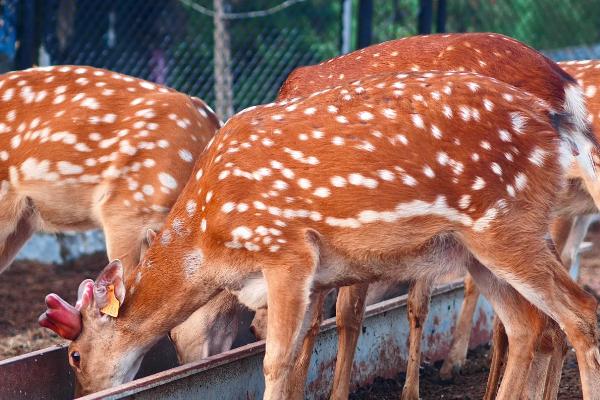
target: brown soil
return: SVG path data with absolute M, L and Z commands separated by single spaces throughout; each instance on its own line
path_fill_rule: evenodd
M 98 273 L 107 262 L 105 255 L 99 254 L 94 256 L 86 257 L 70 265 L 58 266 L 27 262 L 16 262 L 0 276 L 0 304 L 3 304 L 3 310 L 0 316 L 0 359 L 6 358 L 47 347 L 64 341 L 52 332 L 39 326 L 37 322 L 38 316 L 45 310 L 44 299 L 47 294 L 53 292 L 58 294 L 73 304 L 76 299 L 76 292 L 80 282 L 86 278 L 95 278 Z
M 484 346 L 469 352 L 468 361 L 460 375 L 451 382 L 442 382 L 439 378 L 439 371 L 442 363 L 438 362 L 434 365 L 424 365 L 421 370 L 420 379 L 420 398 L 425 399 L 471 400 L 483 398 L 485 391 L 489 367 L 489 356 L 490 350 L 488 346 Z M 376 379 L 373 384 L 358 390 L 349 396 L 351 400 L 395 400 L 400 399 L 405 378 L 402 374 L 395 379 Z M 576 359 L 572 350 L 566 359 L 558 397 L 559 400 L 573 400 L 582 398 Z

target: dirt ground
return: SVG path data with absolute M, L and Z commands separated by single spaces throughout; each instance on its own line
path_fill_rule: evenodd
M 37 322 L 38 316 L 45 311 L 44 297 L 49 293 L 53 291 L 73 304 L 76 300 L 79 283 L 86 278 L 95 278 L 100 270 L 106 265 L 107 261 L 105 254 L 99 254 L 94 256 L 86 257 L 70 265 L 54 266 L 28 262 L 16 262 L 0 276 L 0 303 L 3 307 L 0 317 L 0 359 L 6 358 L 47 347 L 65 341 L 47 329 L 40 328 Z
M 57 266 L 26 262 L 16 262 L 0 276 L 0 304 L 4 304 L 0 317 L 0 360 L 6 358 L 65 342 L 51 332 L 38 326 L 37 318 L 44 310 L 44 296 L 53 291 L 72 303 L 76 300 L 76 291 L 79 284 L 84 278 L 94 278 L 107 261 L 103 253 L 80 260 L 70 265 Z M 442 364 L 424 365 L 421 371 L 421 399 L 482 399 L 487 378 L 489 348 L 482 347 L 470 353 L 468 362 L 462 374 L 451 383 L 440 382 L 438 372 Z M 594 249 L 582 256 L 581 281 L 588 290 L 600 296 L 600 225 L 594 225 L 590 231 L 587 240 L 594 243 Z M 360 389 L 351 395 L 352 400 L 382 400 L 399 398 L 404 380 L 403 375 L 391 380 L 379 379 L 372 385 Z M 571 351 L 564 367 L 559 400 L 578 399 L 582 398 L 576 361 Z

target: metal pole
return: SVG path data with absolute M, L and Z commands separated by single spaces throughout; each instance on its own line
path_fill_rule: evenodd
M 342 36 L 341 53 L 345 54 L 351 51 L 351 44 L 352 22 L 352 0 L 342 0 Z
M 418 17 L 418 34 L 427 34 L 431 33 L 432 24 L 433 6 L 433 0 L 420 0 L 420 7 Z
M 372 40 L 372 28 L 373 6 L 373 0 L 359 0 L 359 9 L 358 30 L 357 47 L 362 48 L 370 45 Z
M 436 30 L 438 33 L 442 33 L 446 32 L 446 24 L 447 8 L 447 4 L 446 0 L 438 0 L 438 5 L 436 23 Z
M 24 0 L 21 2 L 20 25 L 18 32 L 18 39 L 20 43 L 16 57 L 16 69 L 25 69 L 30 67 L 34 64 L 35 44 L 35 15 L 35 0 Z

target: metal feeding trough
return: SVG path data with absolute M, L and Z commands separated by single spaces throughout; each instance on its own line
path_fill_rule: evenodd
M 264 354 L 264 341 L 248 344 L 198 362 L 176 367 L 176 355 L 167 339 L 158 343 L 146 357 L 137 380 L 114 388 L 83 397 L 87 400 L 132 398 L 139 399 L 255 399 L 262 398 L 264 383 L 262 372 L 262 361 Z M 377 377 L 393 377 L 406 368 L 409 326 L 407 321 L 406 296 L 401 296 L 368 307 L 363 324 L 363 331 L 359 339 L 354 363 L 352 384 L 354 388 L 371 383 Z M 62 347 L 52 347 L 47 349 L 0 361 L 0 399 L 70 399 L 73 395 L 73 375 L 67 362 L 66 349 Z M 463 298 L 462 284 L 455 283 L 436 290 L 432 300 L 429 317 L 425 326 L 423 342 L 423 359 L 431 361 L 440 360 L 446 355 L 452 339 L 452 332 Z M 327 397 L 332 382 L 337 348 L 337 333 L 335 327 L 335 318 L 323 322 L 313 353 L 306 388 L 306 397 L 310 399 L 322 399 Z M 488 303 L 481 298 L 475 314 L 475 322 L 470 343 L 472 347 L 488 342 L 491 334 L 493 312 Z

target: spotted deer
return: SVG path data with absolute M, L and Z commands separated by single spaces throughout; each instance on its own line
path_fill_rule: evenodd
M 598 212 L 598 204 L 593 200 L 597 197 L 592 193 L 600 192 L 600 187 L 597 183 L 591 190 L 583 185 L 581 180 L 572 179 L 557 206 L 557 214 L 552 227 L 552 235 L 563 264 L 568 269 L 571 265 L 593 219 L 591 215 Z M 547 344 L 546 352 L 551 354 L 542 367 L 541 375 L 532 375 L 529 387 L 529 397 L 551 399 L 556 398 L 565 354 L 567 350 L 566 343 L 556 338 L 556 332 L 548 332 L 546 340 L 542 342 Z M 465 280 L 465 297 L 457 323 L 454 340 L 450 351 L 450 355 L 443 365 L 442 374 L 449 376 L 453 370 L 459 370 L 466 359 L 467 347 L 471 332 L 474 309 L 479 297 L 479 292 L 469 276 Z M 560 67 L 575 78 L 581 86 L 586 97 L 589 114 L 587 119 L 592 125 L 595 133 L 600 132 L 600 93 L 597 93 L 600 86 L 600 60 L 584 60 L 578 61 L 559 62 Z M 507 342 L 503 328 L 496 325 L 494 331 L 492 365 L 488 384 L 489 400 L 494 396 L 506 351 Z
M 278 99 L 308 96 L 333 84 L 358 79 L 364 75 L 406 70 L 444 70 L 471 71 L 489 75 L 535 94 L 549 103 L 557 119 L 571 130 L 582 132 L 573 138 L 580 143 L 580 147 L 588 150 L 594 147 L 593 141 L 585 142 L 582 138 L 590 135 L 588 127 L 585 123 L 585 103 L 581 90 L 572 78 L 551 61 L 536 51 L 513 39 L 498 34 L 474 33 L 424 36 L 407 38 L 376 45 L 324 62 L 316 66 L 305 67 L 294 70 L 281 88 Z M 366 285 L 354 288 L 342 288 L 338 308 L 339 351 L 332 398 L 347 398 L 354 350 L 363 317 L 354 315 L 370 302 L 364 298 L 369 295 L 372 301 L 381 298 L 380 294 L 390 289 L 373 290 L 368 294 Z M 419 397 L 419 379 L 420 347 L 423 325 L 428 313 L 428 304 L 433 282 L 417 281 L 410 285 L 408 306 L 411 331 L 406 383 L 402 395 L 404 399 L 415 399 Z M 469 334 L 462 334 L 459 322 L 454 349 L 442 370 L 442 376 L 449 378 L 457 363 L 451 360 L 462 360 L 455 354 L 464 352 L 463 361 L 466 356 Z M 205 335 L 198 337 L 197 332 L 205 331 L 207 327 L 203 311 L 199 310 L 192 319 L 197 318 L 196 328 L 181 332 L 178 340 L 190 343 L 189 348 L 202 346 Z M 597 186 L 588 158 L 580 158 L 570 173 L 590 185 Z M 266 336 L 266 310 L 259 310 L 253 324 L 254 333 L 260 338 Z M 472 281 L 466 281 L 467 298 L 470 291 L 479 295 Z M 466 316 L 474 311 L 475 302 L 465 302 Z M 223 301 L 228 305 L 236 300 L 223 294 Z M 509 60 L 519 59 L 518 64 Z M 227 306 L 222 308 L 229 311 L 231 307 Z
M 338 82 L 360 79 L 363 75 L 406 70 L 443 70 L 470 71 L 490 76 L 530 92 L 548 103 L 562 130 L 568 132 L 579 145 L 582 153 L 568 174 L 590 188 L 600 187 L 594 173 L 590 155 L 597 149 L 597 142 L 586 121 L 586 109 L 584 95 L 574 79 L 553 62 L 529 47 L 511 38 L 494 33 L 470 33 L 421 36 L 412 37 L 386 42 L 331 59 L 315 66 L 302 67 L 293 71 L 281 87 L 278 98 L 282 99 L 308 95 Z M 339 350 L 332 398 L 347 398 L 354 350 L 362 322 L 362 317 L 355 317 L 354 312 L 361 312 L 367 292 L 367 285 L 354 288 L 341 288 L 338 307 Z M 432 286 L 420 281 L 412 284 L 409 289 L 408 314 L 411 330 L 407 376 L 402 396 L 403 400 L 418 399 L 419 383 L 420 346 L 423 324 L 427 315 Z M 449 378 L 453 370 L 465 359 L 469 336 L 458 329 L 453 350 L 441 371 L 443 377 Z M 477 288 L 468 281 L 465 289 L 478 295 Z M 475 303 L 467 302 L 465 313 L 473 312 Z M 600 202 L 600 192 L 593 198 Z
M 0 76 L 0 272 L 8 266 L 24 243 L 37 231 L 61 232 L 101 228 L 105 234 L 109 259 L 120 258 L 127 270 L 138 264 L 147 229 L 159 229 L 191 173 L 197 158 L 220 124 L 214 113 L 203 101 L 150 82 L 102 69 L 82 66 L 55 66 L 8 73 Z M 176 335 L 180 331 L 193 331 L 194 326 L 189 323 L 177 328 L 174 332 L 179 355 L 188 352 L 186 340 Z M 209 349 L 199 350 L 201 356 L 229 348 L 227 344 L 207 341 Z M 220 303 L 222 314 L 213 316 L 213 323 L 229 317 L 228 311 L 236 306 Z M 60 321 L 42 320 L 43 324 L 60 326 Z M 63 335 L 72 337 L 64 328 Z M 73 321 L 65 321 L 69 327 Z
M 254 308 L 269 306 L 265 360 L 265 398 L 301 398 L 314 335 L 318 329 L 320 294 L 329 288 L 384 279 L 430 280 L 466 266 L 509 330 L 521 338 L 511 350 L 499 397 L 506 398 L 524 385 L 523 371 L 527 370 L 545 320 L 541 310 L 559 322 L 577 351 L 585 399 L 599 399 L 600 357 L 597 346 L 596 300 L 572 282 L 547 244 L 548 218 L 572 156 L 568 137 L 554 128 L 552 110 L 527 92 L 494 79 L 469 72 L 381 74 L 323 90 L 305 98 L 290 99 L 245 110 L 229 120 L 208 147 L 168 217 L 164 227 L 137 267 L 124 273 L 121 263 L 113 260 L 94 281 L 83 281 L 77 307 L 60 310 L 75 317 L 78 335 L 69 346 L 69 359 L 79 382 L 80 393 L 88 393 L 132 379 L 144 354 L 158 339 L 224 290 L 234 293 L 242 303 Z M 120 307 L 116 319 L 100 312 L 108 304 Z M 116 300 L 106 294 L 110 285 L 115 287 Z

